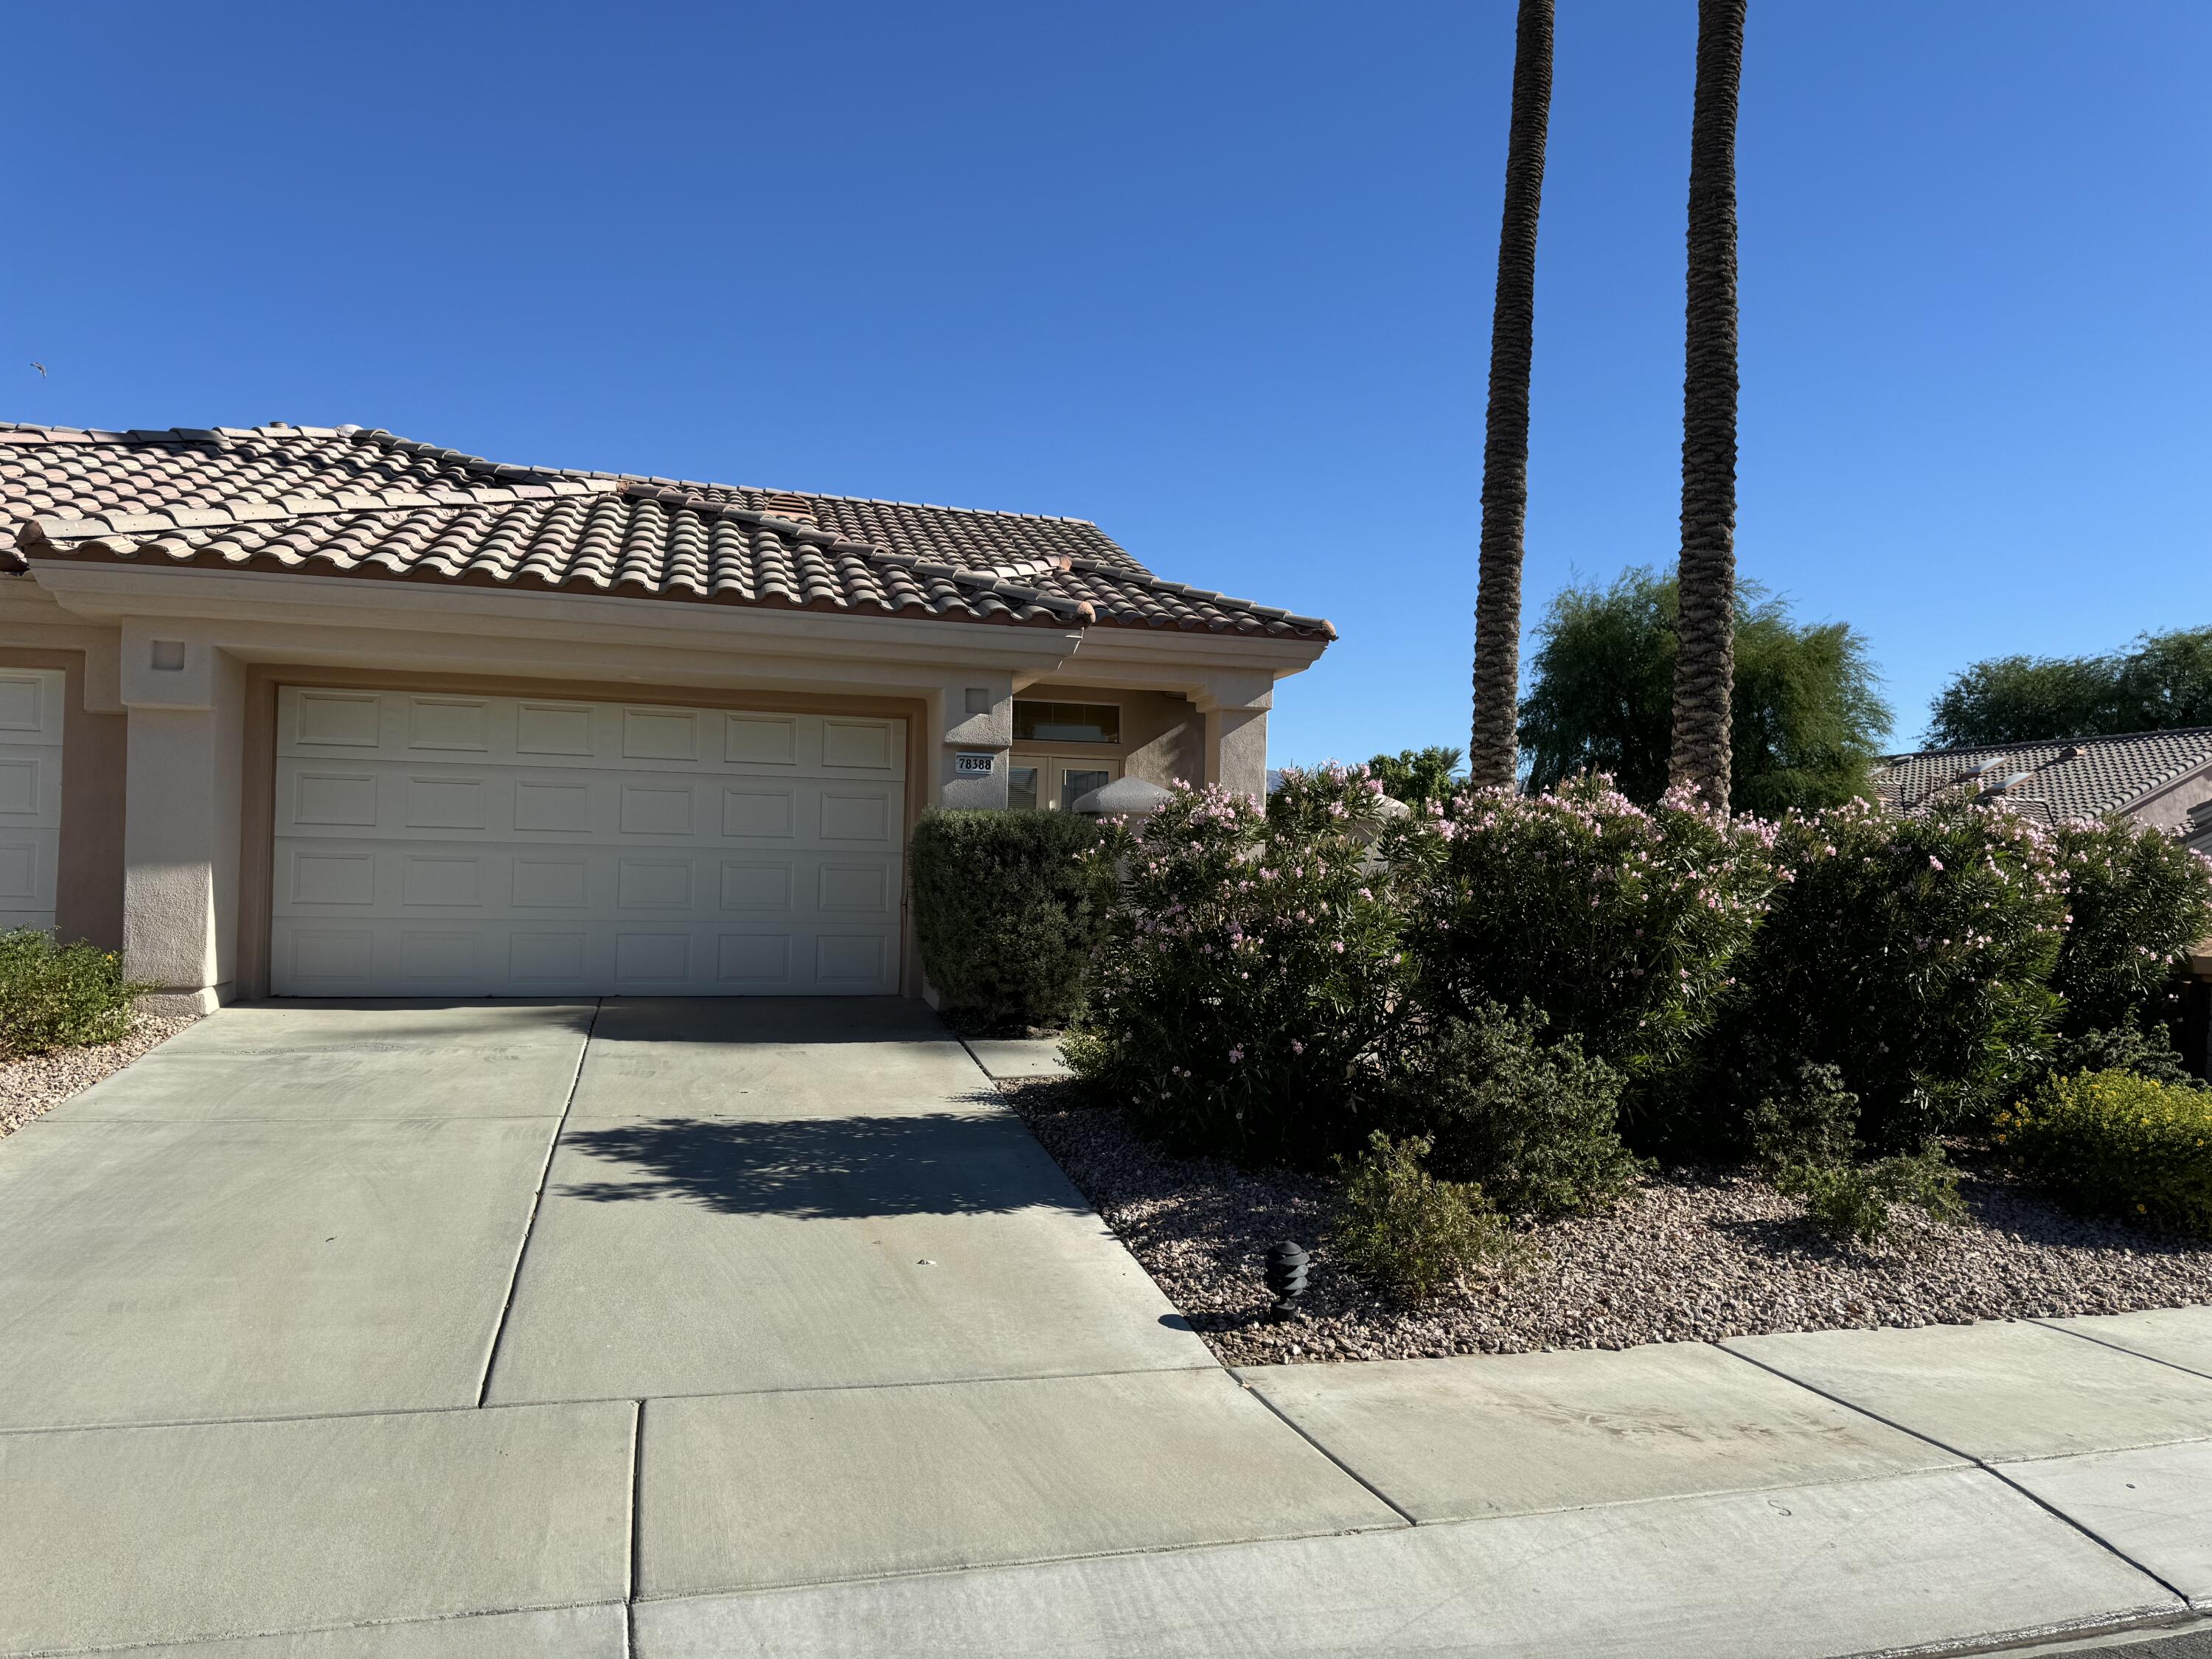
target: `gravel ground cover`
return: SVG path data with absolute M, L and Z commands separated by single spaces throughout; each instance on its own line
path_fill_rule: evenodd
M 1332 1181 L 1290 1172 L 1244 1172 L 1218 1160 L 1172 1158 L 1136 1134 L 1121 1111 L 1085 1106 L 1064 1082 L 1024 1079 L 1002 1086 L 1013 1108 L 1225 1364 L 1382 1358 L 1625 1346 L 1769 1333 L 2124 1311 L 2212 1301 L 2212 1246 L 2184 1244 L 2066 1212 L 1991 1170 L 1967 1165 L 1960 1190 L 1976 1219 L 1972 1227 L 1916 1226 L 1901 1247 L 1843 1251 L 1802 1221 L 1800 1206 L 1755 1176 L 1735 1168 L 1679 1167 L 1662 1170 L 1611 1212 L 1530 1228 L 1518 1267 L 1423 1309 L 1399 1310 L 1334 1268 L 1319 1244 L 1334 1192 Z M 1302 1318 L 1270 1325 L 1261 1264 L 1267 1248 L 1286 1237 L 1316 1251 Z
M 0 1138 L 120 1069 L 194 1023 L 197 1016 L 156 1018 L 137 1016 L 131 1035 L 119 1042 L 31 1056 L 0 1064 Z

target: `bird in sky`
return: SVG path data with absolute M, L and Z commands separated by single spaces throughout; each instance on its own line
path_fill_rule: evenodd
M 40 374 L 42 378 L 47 376 L 47 371 L 45 365 L 33 360 L 31 364 Z

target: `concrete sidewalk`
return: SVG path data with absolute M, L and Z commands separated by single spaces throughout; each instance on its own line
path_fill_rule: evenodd
M 0 1655 L 123 1650 L 208 1659 L 445 1659 L 445 1656 L 1576 1654 L 1818 1656 L 2014 1644 L 2212 1614 L 2212 1308 L 2087 1320 L 1811 1335 L 1504 1358 L 1222 1370 L 926 1009 L 891 1000 L 263 1007 L 226 1011 L 0 1145 Z

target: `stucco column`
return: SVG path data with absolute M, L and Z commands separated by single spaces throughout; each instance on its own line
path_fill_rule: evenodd
M 1267 714 L 1272 703 L 1273 675 L 1261 671 L 1218 675 L 1192 696 L 1204 717 L 1204 781 L 1265 799 L 1267 754 Z
M 937 794 L 938 804 L 947 808 L 1006 808 L 1008 803 L 1008 750 L 1012 743 L 1013 688 L 1011 676 L 983 672 L 961 674 L 930 697 L 932 717 L 942 734 Z M 989 757 L 988 771 L 968 769 L 977 763 L 963 757 Z
M 131 620 L 124 625 L 120 681 L 127 715 L 124 945 L 127 975 L 155 987 L 144 1005 L 156 1013 L 209 1012 L 230 995 L 235 972 L 244 715 L 243 665 L 184 629 Z

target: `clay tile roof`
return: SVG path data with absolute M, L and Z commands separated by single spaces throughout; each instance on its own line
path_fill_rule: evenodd
M 1881 799 L 1910 811 L 1947 791 L 1971 796 L 1998 785 L 2006 803 L 2050 820 L 2097 817 L 2117 811 L 2147 793 L 2212 763 L 2212 726 L 2114 736 L 1928 751 L 1890 757 L 1877 765 L 1872 779 Z
M 1061 627 L 1097 625 L 1328 640 L 1328 623 L 1160 580 L 1087 521 L 503 464 L 372 430 L 272 425 L 252 428 L 178 428 L 119 433 L 0 424 L 0 512 L 14 530 L 18 559 L 99 560 L 504 585 L 844 612 Z

